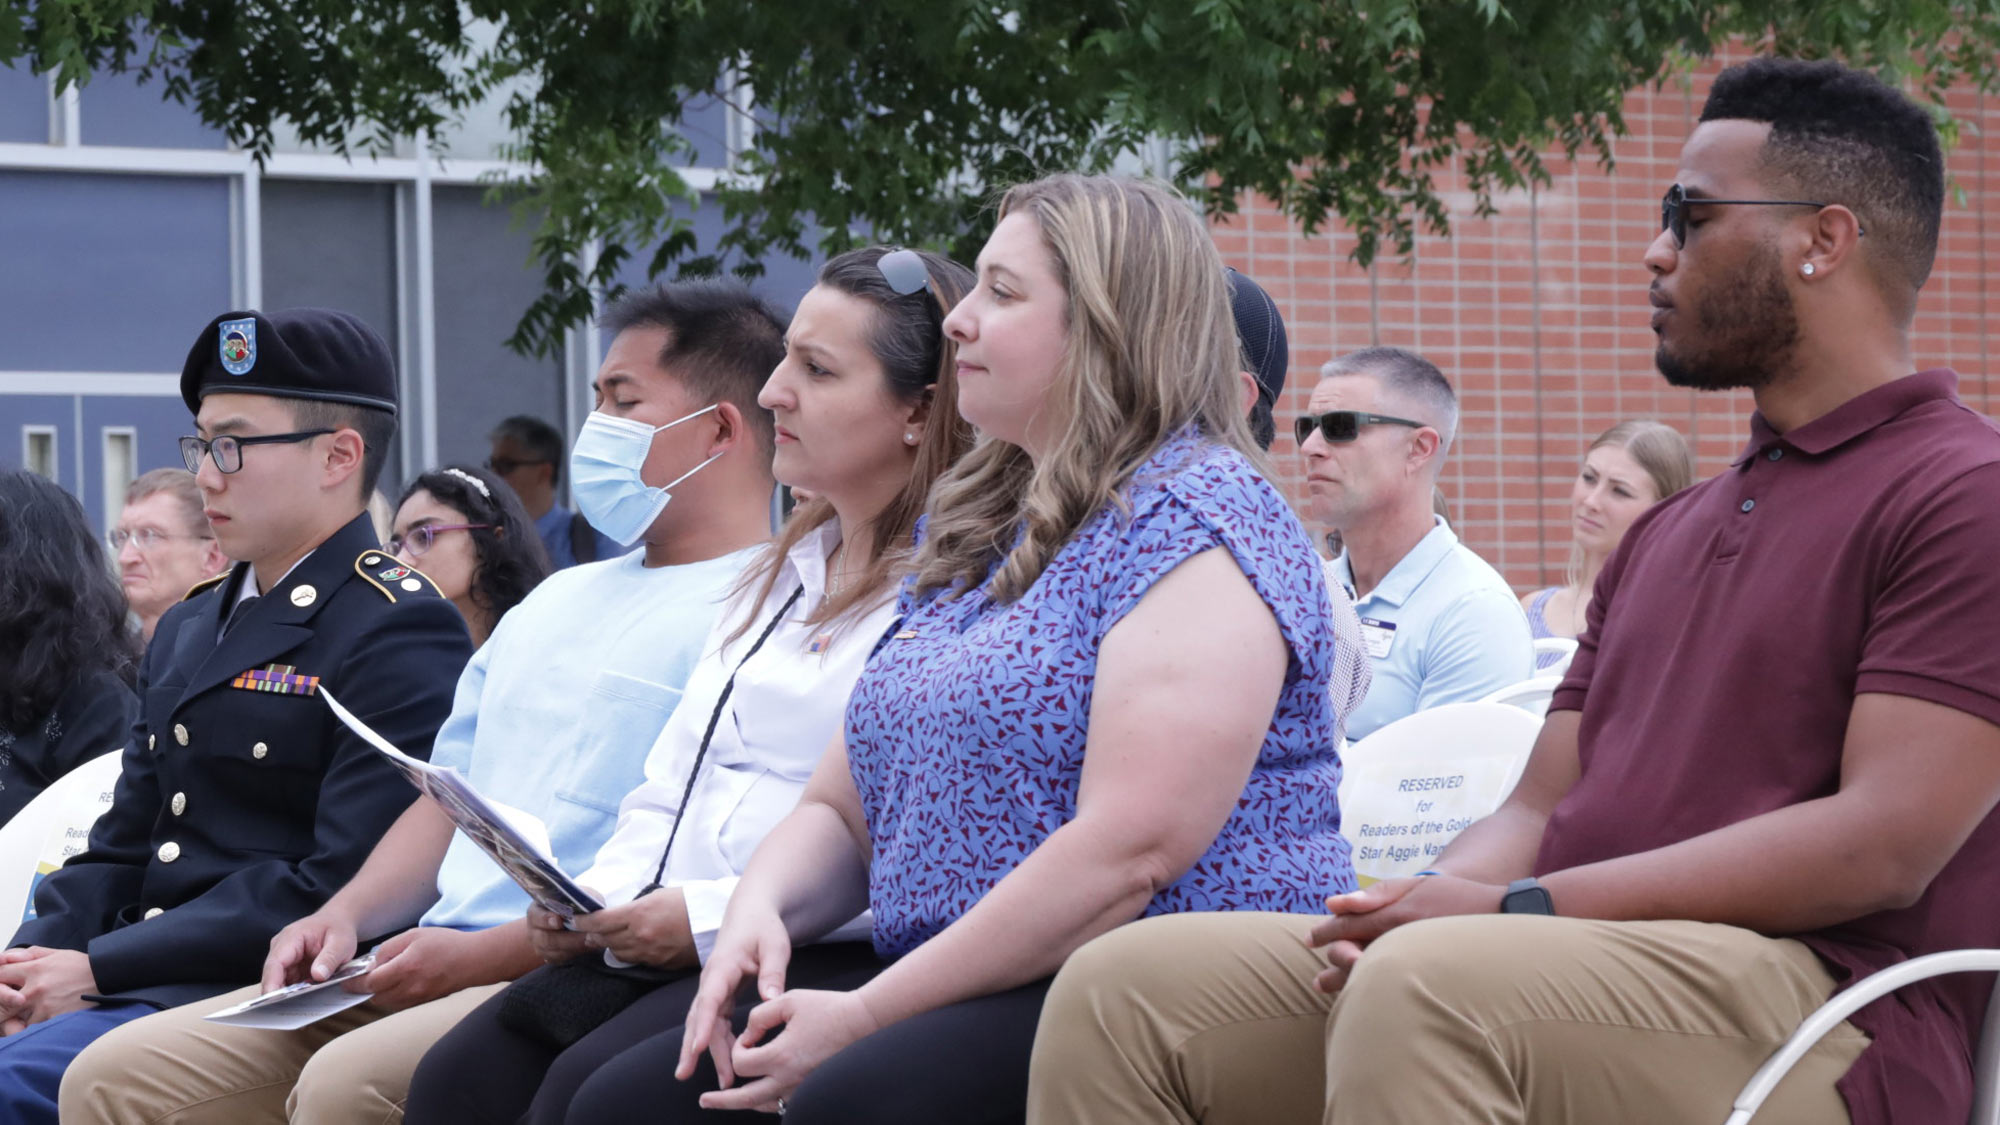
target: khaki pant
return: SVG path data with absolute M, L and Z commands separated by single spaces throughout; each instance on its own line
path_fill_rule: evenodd
M 1042 1012 L 1032 1063 L 1029 1125 L 1201 1122 L 1207 1125 L 1451 1125 L 1698 1125 L 1724 1122 L 1743 1083 L 1833 989 L 1833 980 L 1806 946 L 1727 926 L 1687 922 L 1618 923 L 1532 916 L 1493 915 L 1435 919 L 1396 929 L 1369 948 L 1337 1003 L 1310 986 L 1325 961 L 1305 944 L 1314 917 L 1247 913 L 1175 915 L 1139 921 L 1079 949 L 1059 975 Z M 1833 1086 L 1867 1045 L 1866 1035 L 1843 1023 L 1793 1070 L 1755 1119 L 1754 1125 L 1844 1125 L 1848 1114 Z
M 259 994 L 257 986 L 141 1018 L 102 1037 L 81 1053 L 66 1071 L 61 1087 L 60 1116 L 65 1125 L 112 1123 L 126 1125 L 190 1125 L 199 1121 L 245 1125 L 256 1122 L 292 1122 L 301 1125 L 377 1125 L 400 1122 L 411 1076 L 426 1050 L 469 1012 L 502 988 L 498 984 L 467 989 L 401 1012 L 387 1013 L 365 1003 L 293 1032 L 237 1028 L 207 1022 L 201 1017 Z

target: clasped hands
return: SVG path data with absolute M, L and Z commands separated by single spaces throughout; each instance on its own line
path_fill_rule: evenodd
M 785 988 L 791 949 L 790 937 L 776 913 L 731 905 L 731 914 L 703 968 L 701 983 L 683 1031 L 683 1045 L 675 1076 L 684 1081 L 695 1077 L 698 1062 L 705 1052 L 714 1062 L 719 1089 L 700 1095 L 703 1108 L 783 1113 L 782 1099 L 792 1095 L 813 1070 L 840 1050 L 881 1028 L 860 993 Z M 730 1016 L 744 983 L 754 980 L 761 1003 L 750 1010 L 742 1034 L 732 1031 Z
M 1355 892 L 1329 897 L 1326 901 L 1330 916 L 1312 928 L 1308 943 L 1313 949 L 1324 949 L 1328 967 L 1317 974 L 1313 986 L 1323 993 L 1336 994 L 1343 986 L 1370 942 L 1397 927 L 1426 918 L 1497 912 L 1506 888 L 1443 874 L 1387 879 Z
M 83 997 L 98 991 L 88 955 L 80 951 L 28 946 L 0 952 L 0 1036 L 10 1036 L 33 1024 L 88 1006 Z

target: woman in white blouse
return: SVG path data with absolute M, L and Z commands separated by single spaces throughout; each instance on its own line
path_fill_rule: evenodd
M 774 476 L 810 494 L 762 559 L 746 571 L 646 763 L 647 782 L 622 801 L 617 828 L 579 881 L 612 906 L 564 926 L 560 918 L 531 908 L 529 924 L 547 965 L 472 1013 L 429 1051 L 416 1073 L 406 1111 L 409 1122 L 558 1122 L 586 1080 L 637 1043 L 680 1026 L 731 891 L 758 842 L 791 809 L 842 718 L 850 690 L 896 606 L 892 565 L 907 551 L 932 482 L 971 445 L 972 433 L 956 409 L 955 353 L 941 331 L 942 318 L 974 283 L 972 273 L 948 259 L 916 251 L 869 248 L 827 262 L 790 322 L 785 356 L 759 397 L 775 416 Z M 865 915 L 794 957 L 791 976 L 826 988 L 875 966 Z M 565 1009 L 575 991 L 598 991 L 600 981 L 550 985 L 549 973 L 589 978 L 578 969 L 599 957 L 612 966 L 644 966 L 644 980 L 624 973 L 586 1013 Z M 687 1100 L 715 1083 L 688 1083 Z

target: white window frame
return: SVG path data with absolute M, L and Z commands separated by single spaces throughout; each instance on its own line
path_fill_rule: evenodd
M 127 489 L 137 476 L 138 454 L 138 436 L 136 427 L 129 425 L 107 425 L 100 428 L 100 449 L 103 495 L 103 517 L 107 528 L 114 524 L 123 506 Z M 122 440 L 125 448 L 123 468 L 114 473 L 113 446 Z
M 58 426 L 31 423 L 22 425 L 22 441 L 21 452 L 23 468 L 41 475 L 54 482 L 60 483 L 60 440 Z M 34 449 L 38 438 L 45 438 L 47 442 L 46 467 L 38 464 Z

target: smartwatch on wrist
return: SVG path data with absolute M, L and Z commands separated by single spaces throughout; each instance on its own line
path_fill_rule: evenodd
M 1550 893 L 1533 877 L 1513 881 L 1508 886 L 1503 896 L 1500 907 L 1500 913 L 1552 915 L 1556 914 Z

